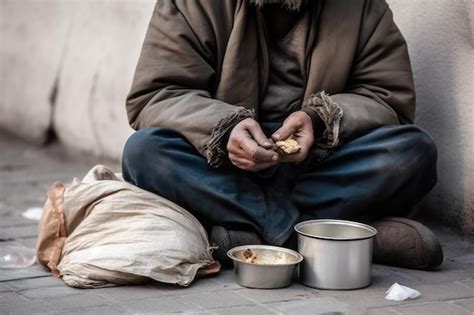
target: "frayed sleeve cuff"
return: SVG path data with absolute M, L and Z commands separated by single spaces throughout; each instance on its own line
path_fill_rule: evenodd
M 339 136 L 340 124 L 343 114 L 342 108 L 335 102 L 323 91 L 312 95 L 307 99 L 303 105 L 303 110 L 311 110 L 316 113 L 324 124 L 325 128 L 321 136 L 316 138 L 316 146 L 326 149 L 331 149 L 337 146 L 339 142 Z
M 211 137 L 209 143 L 206 145 L 205 150 L 208 164 L 216 168 L 222 165 L 226 159 L 227 153 L 226 146 L 227 144 L 225 140 L 228 138 L 228 135 L 232 128 L 241 121 L 247 118 L 255 118 L 255 112 L 251 110 L 241 107 L 239 107 L 237 111 L 224 118 L 220 120 L 216 126 L 212 131 Z
M 340 125 L 343 114 L 342 108 L 335 102 L 323 91 L 316 94 L 311 95 L 305 102 L 302 107 L 302 110 L 306 112 L 312 112 L 317 115 L 324 126 L 323 131 L 316 135 L 316 139 L 308 161 L 319 163 L 325 159 L 330 154 L 331 154 L 339 143 L 339 137 Z

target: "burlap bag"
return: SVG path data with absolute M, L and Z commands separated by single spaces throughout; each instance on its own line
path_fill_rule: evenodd
M 123 284 L 135 284 L 153 280 L 185 286 L 189 285 L 196 276 L 218 272 L 220 268 L 219 263 L 213 260 L 207 234 L 197 219 L 184 209 L 161 197 L 136 187 L 117 178 L 110 170 L 103 166 L 95 166 L 82 181 L 76 179 L 70 184 L 56 183 L 50 188 L 40 224 L 37 248 L 38 261 L 71 286 L 86 288 L 108 287 Z

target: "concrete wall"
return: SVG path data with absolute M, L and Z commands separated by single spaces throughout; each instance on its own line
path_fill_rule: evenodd
M 435 189 L 429 196 L 426 203 L 436 216 L 460 226 L 467 233 L 474 234 L 474 1 L 470 0 L 442 0 L 428 1 L 390 0 L 396 21 L 408 41 L 414 70 L 418 101 L 417 114 L 417 123 L 430 132 L 438 145 L 439 153 L 439 181 Z
M 124 100 L 130 84 L 140 48 L 155 0 L 0 0 L 0 54 L 1 60 L 0 127 L 37 143 L 45 143 L 49 130 L 54 130 L 61 141 L 68 146 L 100 155 L 119 158 L 125 140 L 131 132 L 126 120 Z M 432 210 L 432 215 L 458 225 L 466 232 L 474 234 L 474 111 L 471 103 L 474 98 L 474 2 L 469 0 L 388 0 L 395 14 L 395 18 L 408 41 L 416 78 L 418 97 L 418 123 L 432 134 L 439 146 L 439 183 L 424 204 Z
M 129 89 L 144 36 L 154 4 L 154 0 L 67 0 L 0 0 L 1 23 L 0 30 L 1 83 L 0 106 L 0 127 L 36 143 L 44 143 L 47 139 L 49 130 L 54 130 L 60 141 L 73 148 L 109 157 L 119 158 L 125 141 L 132 131 L 127 124 L 124 100 Z

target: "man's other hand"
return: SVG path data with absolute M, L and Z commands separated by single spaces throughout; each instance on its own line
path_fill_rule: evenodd
M 231 131 L 227 145 L 228 155 L 231 162 L 236 166 L 244 170 L 254 172 L 265 169 L 277 164 L 279 161 L 279 155 L 273 150 L 275 146 L 272 140 L 266 137 L 258 123 L 249 117 L 236 125 Z
M 282 127 L 275 132 L 271 137 L 276 141 L 285 140 L 291 137 L 292 138 L 297 141 L 301 148 L 299 152 L 292 154 L 280 154 L 280 161 L 285 162 L 302 162 L 307 156 L 314 142 L 314 134 L 312 121 L 310 116 L 306 113 L 302 111 L 297 111 L 288 116 L 283 123 Z

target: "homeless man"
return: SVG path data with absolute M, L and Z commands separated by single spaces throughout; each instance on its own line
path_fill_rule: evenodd
M 158 0 L 146 36 L 127 103 L 129 122 L 136 131 L 125 145 L 123 160 L 124 179 L 175 202 L 194 214 L 210 232 L 210 239 L 221 247 L 215 252 L 216 259 L 223 260 L 227 249 L 236 245 L 262 243 L 294 247 L 294 224 L 303 220 L 323 218 L 358 220 L 368 222 L 378 229 L 374 251 L 374 262 L 411 268 L 430 269 L 442 263 L 443 255 L 439 242 L 431 231 L 420 223 L 404 218 L 435 184 L 437 151 L 431 137 L 424 131 L 412 124 L 415 116 L 415 96 L 413 78 L 406 44 L 393 20 L 392 13 L 384 0 Z M 300 148 L 295 154 L 285 154 L 275 143 L 289 138 L 296 140 Z

